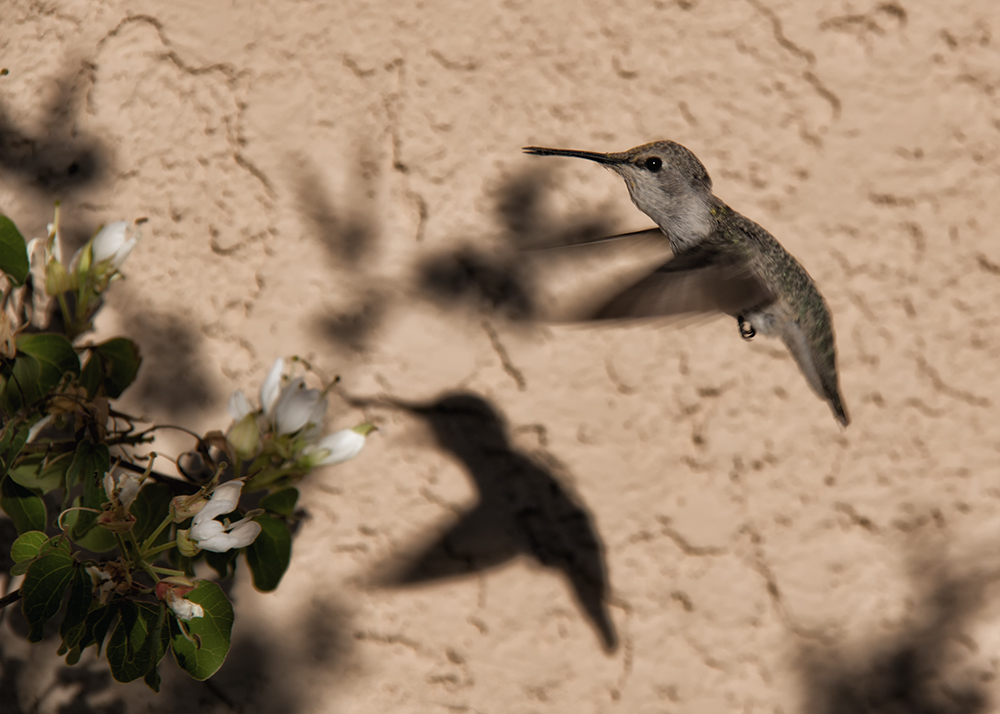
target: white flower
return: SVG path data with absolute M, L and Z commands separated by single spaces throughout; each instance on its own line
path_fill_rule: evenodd
M 306 448 L 303 453 L 307 458 L 310 466 L 315 467 L 336 464 L 352 459 L 358 455 L 366 443 L 366 434 L 354 429 L 345 429 L 328 435 L 315 444 Z
M 309 424 L 319 424 L 325 415 L 327 404 L 319 390 L 315 389 L 306 389 L 304 379 L 300 377 L 295 379 L 283 389 L 274 407 L 272 417 L 273 423 L 279 435 L 291 434 L 297 432 Z
M 279 357 L 273 364 L 267 376 L 261 385 L 259 394 L 260 398 L 261 407 L 266 414 L 270 415 L 279 396 L 280 390 L 281 378 L 285 368 L 284 359 Z
M 36 439 L 38 435 L 53 419 L 55 415 L 48 414 L 33 425 L 29 430 L 29 431 L 26 443 L 32 443 Z
M 238 422 L 246 416 L 254 411 L 248 399 L 242 390 L 236 390 L 231 396 L 227 404 L 227 411 L 234 420 Z
M 214 489 L 211 500 L 194 516 L 189 536 L 201 549 L 217 552 L 225 552 L 234 548 L 242 548 L 250 545 L 261 531 L 261 526 L 250 518 L 245 518 L 233 524 L 221 522 L 215 519 L 236 509 L 244 482 L 238 479 L 221 484 Z
M 112 268 L 118 269 L 138 242 L 138 234 L 127 240 L 125 239 L 128 224 L 124 221 L 118 221 L 105 225 L 92 240 L 92 247 L 93 263 L 98 264 L 110 259 Z
M 134 501 L 145 480 L 145 476 L 133 473 L 125 473 L 119 476 L 117 483 L 110 472 L 104 476 L 103 483 L 107 495 L 110 500 L 121 505 L 126 513 Z
M 47 235 L 52 238 L 51 253 L 55 260 L 62 263 L 61 240 L 57 224 L 51 223 L 47 225 Z M 56 212 L 58 218 L 58 209 L 57 207 Z
M 175 590 L 171 589 L 168 593 L 166 599 L 167 604 L 174 613 L 178 619 L 186 621 L 196 618 L 200 618 L 204 616 L 204 610 L 200 605 L 184 598 L 177 594 Z

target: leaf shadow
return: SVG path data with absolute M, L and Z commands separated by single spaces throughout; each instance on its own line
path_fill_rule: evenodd
M 86 89 L 90 86 L 92 66 L 87 62 L 67 60 L 63 74 L 50 82 L 52 91 L 38 126 L 31 129 L 19 125 L 5 105 L 0 102 L 0 172 L 19 176 L 26 186 L 49 197 L 54 194 L 65 198 L 76 190 L 100 182 L 108 175 L 112 160 L 108 147 L 98 139 L 81 133 L 78 126 L 78 118 L 83 111 Z M 0 78 L 0 82 L 10 81 L 9 76 Z
M 988 589 L 1000 582 L 997 574 L 980 573 L 958 578 L 938 564 L 926 570 L 920 576 L 920 593 L 916 609 L 919 614 L 907 627 L 872 644 L 864 655 L 808 649 L 803 652 L 803 677 L 809 700 L 806 710 L 820 714 L 979 714 L 994 710 L 980 670 L 975 665 L 977 645 L 965 632 L 974 616 L 989 602 Z
M 382 324 L 388 311 L 388 299 L 385 291 L 376 286 L 365 267 L 374 259 L 379 247 L 379 233 L 375 217 L 376 169 L 366 160 L 361 152 L 348 190 L 339 208 L 335 203 L 332 192 L 318 168 L 305 156 L 295 156 L 294 187 L 299 211 L 313 237 L 326 251 L 331 268 L 352 281 L 360 298 L 348 309 L 324 314 L 315 318 L 314 323 L 319 333 L 332 342 L 354 352 L 364 352 Z
M 202 359 L 200 334 L 188 323 L 174 315 L 145 311 L 133 316 L 129 324 L 130 335 L 139 346 L 143 361 L 136 381 L 128 391 L 143 404 L 154 406 L 173 418 L 188 417 L 213 405 L 219 397 L 205 368 L 206 360 Z

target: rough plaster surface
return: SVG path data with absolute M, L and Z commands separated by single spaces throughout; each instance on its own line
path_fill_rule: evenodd
M 146 353 L 145 374 L 126 399 L 132 410 L 205 429 L 226 426 L 225 398 L 233 388 L 254 389 L 275 355 L 303 354 L 358 399 L 392 398 L 404 405 L 336 402 L 334 426 L 374 418 L 382 428 L 359 459 L 309 480 L 291 568 L 277 593 L 262 596 L 240 577 L 234 649 L 212 686 L 193 683 L 165 664 L 164 693 L 110 683 L 103 662 L 61 670 L 51 648 L 28 647 L 4 624 L 0 710 L 15 712 L 822 712 L 986 712 L 1000 708 L 1000 328 L 1000 17 L 995 0 L 871 2 L 761 0 L 592 3 L 464 3 L 7 0 L 0 23 L 0 189 L 0 209 L 38 235 L 61 198 L 69 237 L 81 243 L 104 221 L 148 217 L 144 236 L 98 325 L 103 334 L 134 333 Z M 539 325 L 526 318 L 544 306 L 549 264 L 516 252 L 519 243 L 647 227 L 618 178 L 586 163 L 524 156 L 523 144 L 618 150 L 661 137 L 681 141 L 704 161 L 722 198 L 772 231 L 816 278 L 834 314 L 843 392 L 853 423 L 842 431 L 776 342 L 743 343 L 730 319 L 678 328 L 650 325 L 605 329 Z M 583 266 L 598 275 L 607 257 Z

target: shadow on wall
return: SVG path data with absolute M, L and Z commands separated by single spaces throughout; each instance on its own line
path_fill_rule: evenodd
M 352 401 L 356 404 L 381 405 L 402 409 L 428 423 L 440 448 L 465 466 L 478 492 L 479 502 L 441 538 L 402 556 L 403 564 L 385 565 L 375 579 L 382 586 L 405 586 L 472 574 L 502 564 L 523 554 L 562 574 L 607 651 L 615 650 L 619 641 L 607 607 L 609 588 L 604 549 L 590 513 L 549 468 L 511 447 L 503 418 L 489 402 L 474 393 L 453 393 L 427 404 Z
M 62 76 L 54 80 L 46 80 L 53 88 L 52 98 L 45 109 L 45 117 L 37 128 L 29 129 L 17 125 L 11 117 L 6 107 L 0 104 L 0 172 L 19 176 L 28 186 L 50 197 L 64 198 L 74 190 L 98 182 L 106 176 L 111 161 L 108 151 L 101 142 L 78 134 L 77 118 L 85 101 L 85 93 L 90 81 L 88 63 L 82 62 L 76 67 L 70 65 Z M 10 75 L 0 78 L 0 95 L 5 82 L 12 80 Z
M 500 228 L 499 240 L 486 240 L 488 233 L 465 240 L 459 247 L 430 255 L 416 265 L 414 281 L 421 296 L 448 308 L 467 308 L 504 316 L 514 321 L 526 321 L 538 317 L 537 300 L 533 286 L 531 253 L 524 249 L 542 246 L 571 245 L 608 235 L 611 225 L 601 212 L 580 215 L 573 219 L 553 215 L 546 205 L 548 173 L 534 168 L 504 180 L 497 188 L 493 215 Z M 352 310 L 319 316 L 317 329 L 334 344 L 357 351 L 365 351 L 390 310 L 389 292 L 376 285 L 376 278 L 365 273 L 366 262 L 372 260 L 379 248 L 379 233 L 375 217 L 377 168 L 365 162 L 363 154 L 350 181 L 351 190 L 338 209 L 319 170 L 306 157 L 295 157 L 294 189 L 300 211 L 314 238 L 324 247 L 339 278 L 349 277 L 358 296 Z M 487 242 L 494 248 L 483 248 Z
M 378 230 L 374 215 L 376 169 L 362 159 L 358 161 L 358 169 L 351 182 L 353 190 L 344 203 L 349 207 L 338 211 L 331 197 L 331 193 L 317 168 L 306 157 L 298 156 L 296 160 L 295 190 L 299 209 L 317 241 L 328 253 L 332 269 L 344 274 L 346 266 L 355 280 L 357 298 L 355 307 L 345 312 L 321 315 L 316 320 L 316 327 L 321 334 L 335 344 L 356 352 L 364 352 L 387 314 L 387 298 L 385 292 L 372 285 L 375 279 L 366 275 L 365 266 L 378 249 Z
M 177 316 L 144 311 L 134 316 L 129 326 L 129 336 L 139 344 L 143 361 L 136 384 L 130 388 L 130 393 L 146 405 L 160 407 L 172 418 L 187 417 L 216 403 L 218 396 L 212 386 L 212 380 L 206 372 L 200 349 L 201 339 L 196 330 Z
M 818 714 L 980 714 L 995 710 L 981 684 L 997 675 L 993 663 L 988 673 L 971 661 L 977 654 L 976 643 L 963 632 L 967 622 L 984 604 L 984 590 L 997 576 L 954 579 L 937 568 L 926 579 L 929 585 L 916 610 L 923 610 L 923 617 L 908 629 L 877 645 L 859 663 L 857 655 L 848 658 L 836 653 L 813 651 L 806 652 L 805 686 L 810 698 L 806 711 Z M 993 652 L 980 653 L 983 660 L 993 660 Z
M 571 245 L 604 236 L 609 232 L 611 225 L 601 213 L 584 214 L 571 221 L 552 215 L 545 207 L 545 194 L 549 174 L 540 170 L 529 170 L 516 175 L 504 181 L 496 191 L 495 217 L 501 228 L 501 249 L 490 253 L 469 243 L 457 249 L 428 257 L 417 269 L 417 283 L 426 297 L 442 305 L 472 307 L 479 310 L 500 313 L 515 321 L 531 320 L 538 315 L 537 299 L 533 285 L 531 259 L 527 249 L 543 246 Z
M 179 712 L 235 712 L 239 714 L 296 714 L 316 704 L 305 699 L 303 695 L 317 690 L 311 683 L 321 679 L 325 682 L 338 678 L 345 672 L 354 641 L 350 634 L 350 616 L 334 599 L 315 600 L 301 611 L 301 619 L 282 633 L 281 642 L 255 629 L 255 623 L 236 616 L 237 628 L 242 629 L 244 634 L 236 634 L 226 662 L 216 675 L 202 684 L 197 683 L 171 665 L 170 683 L 164 687 L 157 703 L 163 703 L 162 711 Z

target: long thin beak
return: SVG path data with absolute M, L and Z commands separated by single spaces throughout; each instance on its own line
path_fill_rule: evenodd
M 575 150 L 559 149 L 539 147 L 524 147 L 523 152 L 531 154 L 545 156 L 560 156 L 581 158 L 607 165 L 618 165 L 624 163 L 625 160 L 621 154 L 609 154 L 594 152 Z

